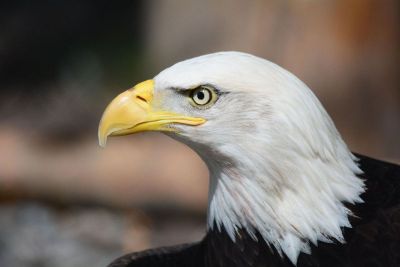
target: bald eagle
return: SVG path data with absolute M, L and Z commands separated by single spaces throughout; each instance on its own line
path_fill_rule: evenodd
M 146 266 L 225 266 L 229 267 L 272 266 L 400 266 L 400 166 L 351 153 L 342 139 L 333 122 L 317 98 L 307 86 L 291 73 L 271 62 L 252 55 L 238 52 L 221 52 L 194 58 L 180 62 L 164 70 L 152 79 L 141 83 L 117 96 L 104 111 L 99 127 L 98 135 L 100 145 L 105 146 L 107 137 L 124 135 L 145 131 L 160 131 L 186 144 L 199 154 L 209 169 L 210 179 L 207 221 L 207 233 L 203 240 L 197 243 L 151 250 L 125 255 L 111 263 L 111 267 Z

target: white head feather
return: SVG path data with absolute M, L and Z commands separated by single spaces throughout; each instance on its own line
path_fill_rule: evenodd
M 196 150 L 208 166 L 210 173 L 210 186 L 208 216 L 208 227 L 224 227 L 234 241 L 236 229 L 245 228 L 252 236 L 257 230 L 269 245 L 286 254 L 295 265 L 300 252 L 310 253 L 309 241 L 315 244 L 319 241 L 328 242 L 334 239 L 344 243 L 341 227 L 351 227 L 348 218 L 351 212 L 344 207 L 344 202 L 352 203 L 361 202 L 359 195 L 365 191 L 363 181 L 356 176 L 362 172 L 355 162 L 355 157 L 351 154 L 324 108 L 308 87 L 292 74 L 280 67 L 266 60 L 247 54 L 235 52 L 222 52 L 190 59 L 176 64 L 157 75 L 154 80 L 157 92 L 166 92 L 166 88 L 177 88 L 186 89 L 209 83 L 227 94 L 222 95 L 215 105 L 206 110 L 193 110 L 175 100 L 168 103 L 175 111 L 204 117 L 208 121 L 203 125 L 194 127 L 175 125 L 182 130 L 180 135 L 176 137 Z

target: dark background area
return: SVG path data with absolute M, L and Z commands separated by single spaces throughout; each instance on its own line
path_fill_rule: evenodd
M 42 1 L 34 3 L 30 1 L 3 1 L 0 5 L 1 26 L 2 30 L 1 69 L 1 83 L 3 90 L 12 89 L 16 87 L 25 93 L 30 93 L 33 86 L 40 86 L 43 91 L 45 85 L 52 82 L 58 82 L 63 72 L 93 58 L 98 61 L 104 71 L 104 78 L 114 83 L 118 86 L 128 86 L 130 81 L 126 81 L 129 71 L 141 72 L 137 60 L 144 47 L 144 1 L 119 1 L 115 4 L 111 1 L 100 0 L 98 1 Z
M 399 85 L 400 3 L 394 0 L 261 1 L 110 1 L 0 1 L 0 266 L 26 267 L 103 266 L 123 253 L 155 246 L 168 245 L 200 239 L 204 232 L 208 178 L 207 169 L 195 153 L 186 147 L 157 133 L 149 133 L 110 140 L 106 150 L 97 146 L 97 126 L 104 107 L 117 93 L 154 76 L 163 69 L 180 60 L 216 51 L 235 50 L 251 53 L 273 61 L 294 73 L 314 91 L 328 111 L 351 149 L 360 153 L 400 163 L 400 89 Z

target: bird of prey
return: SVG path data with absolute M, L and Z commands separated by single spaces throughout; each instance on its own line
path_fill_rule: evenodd
M 160 131 L 186 144 L 199 154 L 209 168 L 210 178 L 206 237 L 197 243 L 149 250 L 125 255 L 111 263 L 109 267 L 158 266 L 257 267 L 290 266 L 400 266 L 400 166 L 351 153 L 323 106 L 309 88 L 291 73 L 271 62 L 249 54 L 237 52 L 219 52 L 182 61 L 164 70 L 152 79 L 143 82 L 117 96 L 104 111 L 99 127 L 99 144 L 104 147 L 108 136 L 124 135 L 145 131 Z

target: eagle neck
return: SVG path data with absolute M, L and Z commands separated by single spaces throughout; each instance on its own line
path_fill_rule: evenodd
M 364 190 L 364 183 L 354 174 L 360 170 L 355 166 L 352 170 L 341 165 L 337 162 L 327 162 L 317 161 L 302 173 L 293 174 L 302 178 L 285 177 L 293 173 L 295 169 L 300 170 L 304 168 L 287 168 L 291 171 L 287 173 L 283 170 L 267 173 L 258 173 L 254 171 L 244 169 L 236 164 L 225 159 L 223 161 L 215 160 L 206 160 L 210 173 L 210 183 L 207 218 L 208 224 L 208 231 L 225 231 L 232 241 L 236 242 L 239 229 L 246 231 L 249 236 L 256 240 L 259 235 L 268 246 L 278 252 L 281 256 L 286 255 L 295 265 L 300 252 L 310 253 L 310 243 L 317 244 L 318 241 L 327 242 L 334 240 L 341 242 L 345 242 L 342 232 L 342 227 L 351 227 L 349 218 L 352 214 L 345 206 L 345 202 L 353 203 L 362 202 L 359 196 Z M 338 177 L 331 177 L 334 171 L 338 172 L 342 170 Z M 281 177 L 271 177 L 271 173 L 280 173 Z

